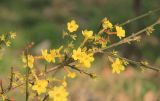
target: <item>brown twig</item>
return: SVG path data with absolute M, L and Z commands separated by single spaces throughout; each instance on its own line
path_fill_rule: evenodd
M 10 78 L 10 83 L 9 84 L 8 89 L 9 91 L 12 87 L 13 81 L 13 75 L 14 75 L 13 71 L 13 67 L 11 67 L 11 71 Z
M 6 89 L 4 90 L 2 94 L 7 93 L 11 90 L 13 90 L 22 86 L 26 84 L 24 83 L 22 83 L 16 86 L 11 88 L 10 90 Z M 55 66 L 55 67 L 48 69 L 47 73 L 53 72 L 54 71 L 60 68 L 58 67 L 60 66 Z M 34 79 L 28 81 L 31 81 L 29 82 L 36 80 Z M 39 75 L 38 77 L 40 77 Z
M 160 8 L 157 8 L 157 9 L 149 11 L 146 13 L 145 13 L 142 15 L 136 17 L 128 20 L 120 24 L 120 26 L 122 26 L 132 22 L 140 19 L 150 15 L 159 11 L 160 11 Z
M 93 78 L 93 73 L 89 73 L 85 71 L 75 67 L 76 66 L 66 65 L 73 69 L 79 72 L 87 75 L 92 78 Z
M 127 58 L 122 57 L 118 55 L 115 55 L 111 53 L 107 52 L 103 52 L 103 53 L 113 57 L 116 57 L 129 62 L 130 63 L 140 66 L 144 66 L 142 67 L 147 68 L 155 71 L 160 72 L 160 69 L 149 65 L 142 62 L 135 61 Z
M 25 101 L 28 101 L 29 97 L 29 85 L 28 87 L 29 83 L 29 69 L 30 69 L 28 65 L 28 49 L 31 47 L 29 43 L 29 46 L 28 44 L 25 50 L 26 63 L 27 61 L 26 65 L 27 63 L 26 70 L 26 87 L 25 91 L 26 89 L 26 95 L 25 93 L 26 97 Z
M 135 41 L 139 39 L 137 36 L 147 31 L 148 29 L 148 27 L 153 27 L 158 24 L 159 24 L 159 20 L 158 19 L 155 23 L 137 32 L 125 38 L 118 42 L 114 43 L 110 45 L 105 48 L 102 48 L 101 51 L 105 51 L 106 50 L 120 45 L 126 43 L 133 41 Z
M 46 101 L 48 98 L 49 96 L 50 95 L 46 94 L 43 99 L 42 101 Z
M 3 83 L 1 79 L 0 82 L 1 94 L 5 93 L 4 92 Z

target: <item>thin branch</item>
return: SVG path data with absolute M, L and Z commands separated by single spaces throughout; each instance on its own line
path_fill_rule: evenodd
M 29 85 L 28 87 L 29 83 L 29 72 L 28 59 L 28 48 L 26 48 L 25 53 L 27 63 L 26 70 L 26 101 L 28 101 L 29 97 Z
M 160 11 L 160 8 L 157 8 L 157 9 L 149 11 L 146 13 L 145 13 L 142 15 L 136 17 L 128 20 L 120 24 L 120 26 L 122 26 L 135 21 L 150 15 L 159 11 Z
M 59 69 L 62 67 L 63 67 L 64 64 L 59 64 L 55 66 L 46 70 L 46 74 L 50 73 Z M 22 83 L 16 86 L 11 88 L 10 90 L 6 89 L 4 90 L 3 94 L 6 93 L 8 93 L 10 91 L 20 87 L 26 84 L 27 83 Z M 72 62 L 67 64 L 71 65 L 74 65 L 76 63 L 74 62 Z M 35 80 L 36 79 L 33 79 L 31 80 L 28 81 L 31 82 Z M 41 77 L 41 75 L 38 75 L 38 77 Z
M 70 65 L 66 65 L 73 69 L 79 72 L 87 75 L 91 77 L 92 78 L 93 78 L 93 74 L 91 73 L 89 73 L 85 71 L 75 67 Z
M 118 55 L 114 55 L 114 54 L 107 52 L 105 52 L 103 53 L 109 55 L 113 57 L 117 57 L 123 60 L 128 61 L 128 62 L 139 66 L 143 66 L 145 68 L 150 69 L 155 71 L 160 72 L 160 68 L 157 68 L 149 65 L 142 62 L 135 61 L 127 58 L 122 57 Z
M 142 38 L 140 36 L 136 36 L 136 37 L 125 40 L 127 39 L 125 39 L 113 44 L 110 45 L 106 47 L 108 48 L 101 49 L 104 51 L 104 50 L 112 48 L 118 46 L 122 44 L 128 43 L 134 41 L 140 40 Z
M 59 65 L 61 64 L 57 65 L 53 67 L 46 70 L 46 74 L 51 73 L 49 72 L 57 71 L 55 70 L 60 69 L 61 65 Z
M 104 50 L 109 49 L 120 45 L 126 43 L 133 41 L 135 41 L 139 39 L 140 38 L 137 38 L 135 37 L 143 33 L 148 30 L 148 27 L 153 27 L 158 24 L 159 24 L 159 20 L 158 19 L 155 23 L 137 32 L 125 38 L 118 42 L 114 43 L 110 45 L 105 48 L 102 48 L 101 51 L 106 51 Z M 96 52 L 97 52 L 97 51 L 96 50 Z
M 48 99 L 49 95 L 48 94 L 46 95 L 45 96 L 42 101 L 46 101 Z
M 11 72 L 10 77 L 10 81 L 8 89 L 9 91 L 12 87 L 13 81 L 13 75 L 14 75 L 13 71 L 13 67 L 11 67 Z
M 4 92 L 3 83 L 1 79 L 0 82 L 1 94 L 5 93 Z
M 11 88 L 10 90 L 6 89 L 2 92 L 4 93 L 2 94 L 7 93 L 11 90 L 13 90 L 22 86 L 26 84 L 27 83 L 22 83 L 16 86 Z M 55 66 L 47 70 L 46 73 L 47 74 L 54 71 L 58 70 L 61 66 L 62 65 L 58 65 L 56 66 Z M 33 79 L 31 80 L 28 81 L 31 82 L 35 80 L 36 79 Z M 40 75 L 37 76 L 40 77 Z

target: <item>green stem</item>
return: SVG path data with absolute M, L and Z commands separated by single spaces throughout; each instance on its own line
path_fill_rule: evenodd
M 28 47 L 26 50 L 26 59 L 27 63 L 26 70 L 26 100 L 24 101 L 28 101 L 29 95 L 28 87 L 29 79 L 29 73 L 28 60 Z
M 44 71 L 46 75 L 47 71 L 47 61 L 45 64 L 45 71 Z
M 81 43 L 79 47 L 85 46 L 84 45 L 88 39 L 86 38 L 85 38 L 82 43 Z
M 29 82 L 28 78 L 29 74 L 29 69 L 30 68 L 26 67 L 26 101 L 28 101 L 29 94 L 28 91 L 28 80 Z

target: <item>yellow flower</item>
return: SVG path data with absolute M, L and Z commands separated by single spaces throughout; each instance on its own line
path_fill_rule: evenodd
M 25 63 L 24 68 L 25 66 L 26 68 L 27 64 L 29 68 L 33 68 L 34 61 L 34 57 L 31 55 L 29 55 L 27 56 L 28 60 L 28 65 L 27 63 L 26 57 L 23 53 L 22 58 L 22 62 Z
M 93 31 L 89 30 L 91 31 L 85 30 L 83 31 L 82 32 L 83 36 L 87 39 L 92 37 L 93 33 Z
M 73 32 L 77 30 L 79 26 L 76 24 L 75 20 L 73 20 L 67 23 L 67 27 L 69 31 L 69 32 Z
M 123 37 L 125 37 L 125 31 L 122 27 L 118 26 L 115 26 L 117 32 L 117 36 L 121 39 Z
M 88 68 L 91 67 L 91 62 L 95 61 L 94 60 L 93 54 L 87 54 L 87 53 L 82 51 L 81 48 L 78 48 L 78 50 L 73 50 L 73 53 L 72 57 L 74 60 L 78 60 L 79 64 L 76 66 L 80 67 L 78 66 L 83 66 Z
M 81 48 L 76 49 L 78 50 L 73 50 L 73 53 L 72 58 L 75 60 L 77 60 L 81 58 L 83 53 L 85 52 L 82 52 Z
M 0 37 L 1 42 L 2 41 L 5 41 L 5 35 L 3 33 Z
M 67 85 L 67 83 L 65 79 L 62 81 L 62 84 L 65 88 Z
M 50 63 L 51 62 L 55 62 L 55 59 L 52 54 L 49 54 L 47 50 L 42 50 L 42 55 L 45 60 Z
M 10 37 L 13 39 L 15 39 L 16 35 L 16 33 L 14 32 L 10 32 Z
M 79 60 L 81 65 L 87 68 L 90 68 L 91 66 L 91 62 L 95 61 L 94 60 L 93 54 L 83 54 L 82 58 L 79 59 L 81 60 Z
M 11 43 L 10 41 L 6 41 L 5 43 L 7 47 L 9 47 Z
M 114 28 L 113 27 L 112 23 L 106 18 L 105 17 L 102 21 L 102 27 L 105 29 L 109 28 L 110 29 Z
M 48 92 L 50 98 L 53 99 L 55 100 L 53 101 L 68 101 L 67 98 L 68 94 L 69 95 L 65 88 L 63 87 L 65 86 L 60 86 L 58 87 L 56 86 L 53 88 L 54 89 Z
M 0 99 L 3 101 L 5 101 L 7 97 L 6 95 L 2 94 L 0 94 Z
M 125 70 L 125 68 L 122 61 L 118 58 L 116 58 L 116 59 L 112 64 L 112 73 L 118 73 L 119 75 L 120 72 Z
M 33 86 L 32 85 L 32 90 L 38 91 L 36 92 L 39 94 L 41 94 L 46 92 L 46 88 L 48 85 L 48 81 L 46 80 L 37 80 Z
M 62 46 L 58 49 L 54 49 L 50 50 L 50 54 L 55 58 L 56 57 L 62 57 L 61 53 L 60 55 L 60 50 L 64 47 Z
M 28 66 L 29 68 L 33 68 L 34 61 L 34 57 L 32 55 L 28 55 Z
M 71 78 L 75 78 L 76 77 L 76 73 L 74 72 L 69 72 L 67 76 Z

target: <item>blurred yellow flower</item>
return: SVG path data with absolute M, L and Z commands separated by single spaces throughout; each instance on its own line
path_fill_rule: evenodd
M 67 27 L 69 31 L 69 32 L 73 32 L 77 30 L 79 26 L 77 25 L 79 24 L 76 24 L 75 20 L 73 20 L 67 23 Z
M 3 101 L 5 101 L 7 97 L 6 95 L 2 94 L 0 94 L 0 99 Z
M 65 79 L 62 81 L 62 84 L 65 88 L 67 85 L 67 83 Z
M 10 32 L 10 37 L 13 39 L 15 39 L 16 35 L 16 33 L 14 32 Z
M 34 57 L 32 55 L 28 55 L 28 66 L 29 68 L 33 68 L 34 61 Z
M 91 62 L 95 61 L 94 60 L 93 54 L 83 54 L 82 59 L 81 57 L 80 62 L 82 65 L 83 66 L 87 68 L 90 68 L 91 66 Z
M 77 60 L 81 58 L 83 53 L 85 52 L 82 52 L 81 48 L 76 49 L 78 50 L 73 50 L 73 53 L 72 58 L 75 60 Z
M 33 86 L 32 85 L 32 90 L 38 91 L 36 92 L 39 94 L 41 94 L 46 92 L 46 88 L 48 85 L 48 81 L 46 80 L 37 80 Z
M 83 31 L 82 32 L 83 36 L 87 39 L 92 37 L 93 33 L 93 31 L 89 30 L 91 31 L 85 30 Z
M 67 98 L 69 94 L 68 93 L 64 87 L 65 86 L 60 86 L 58 87 L 56 86 L 53 88 L 54 89 L 48 92 L 50 98 L 53 99 L 55 100 L 53 101 L 68 101 Z
M 24 68 L 25 66 L 26 68 L 27 64 L 29 68 L 33 68 L 34 61 L 34 57 L 31 55 L 29 55 L 27 56 L 28 60 L 28 65 L 27 63 L 26 57 L 23 53 L 22 58 L 22 62 L 25 63 Z
M 93 54 L 87 54 L 87 53 L 82 51 L 81 48 L 76 49 L 78 50 L 73 50 L 73 54 L 72 57 L 74 60 L 78 60 L 79 64 L 76 66 L 80 67 L 78 66 L 83 66 L 88 68 L 91 67 L 91 62 L 95 61 L 94 60 Z
M 125 68 L 122 61 L 118 58 L 116 58 L 116 60 L 112 63 L 111 67 L 112 65 L 112 73 L 116 73 L 119 74 L 120 72 L 125 70 Z
M 55 59 L 52 54 L 49 54 L 47 50 L 42 50 L 41 53 L 42 51 L 42 55 L 45 60 L 50 63 L 51 62 L 55 62 Z
M 75 78 L 76 77 L 76 73 L 74 72 L 69 72 L 67 76 L 71 78 Z
M 6 46 L 8 47 L 12 44 L 11 43 L 8 39 L 8 41 L 5 41 Z
M 58 49 L 54 49 L 50 50 L 50 54 L 55 58 L 56 57 L 62 57 L 61 53 L 60 55 L 60 50 L 64 47 L 62 46 Z
M 0 37 L 1 42 L 2 41 L 5 41 L 5 35 L 3 33 Z
M 121 39 L 123 37 L 125 37 L 125 31 L 122 27 L 118 26 L 115 26 L 117 32 L 117 36 Z
M 105 29 L 112 29 L 113 27 L 112 23 L 106 18 L 105 17 L 102 21 L 102 27 Z

